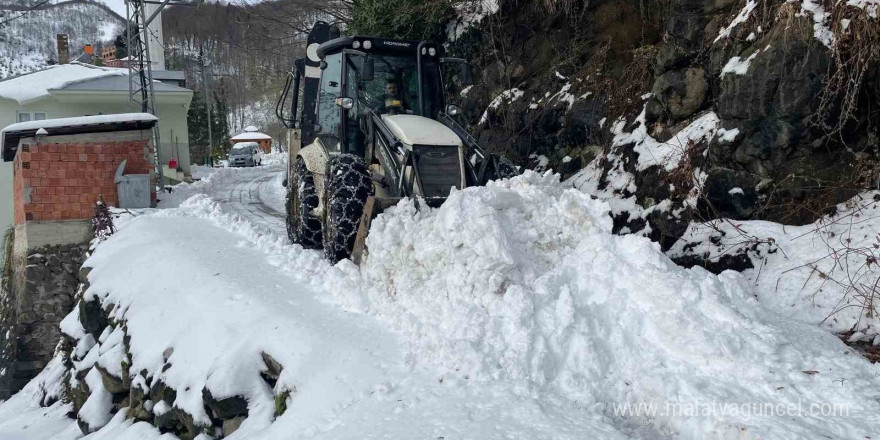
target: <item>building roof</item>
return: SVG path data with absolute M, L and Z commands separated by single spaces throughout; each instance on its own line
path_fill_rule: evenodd
M 259 147 L 259 144 L 255 142 L 239 142 L 234 144 L 232 148 L 233 150 L 245 148 L 250 147 Z
M 231 138 L 230 141 L 234 142 L 247 141 L 272 140 L 271 136 L 258 132 L 245 132 Z
M 69 64 L 50 66 L 44 69 L 6 79 L 0 81 L 0 98 L 12 99 L 22 104 L 50 95 L 52 90 L 62 89 L 74 84 L 103 77 L 127 76 L 127 69 L 101 67 L 74 62 Z
M 128 68 L 118 68 L 100 67 L 76 62 L 68 64 L 51 66 L 41 70 L 9 78 L 0 81 L 0 97 L 15 100 L 21 105 L 50 95 L 56 91 L 86 91 L 129 92 Z M 154 88 L 156 93 L 192 93 L 191 90 L 154 80 Z M 162 71 L 167 75 L 171 72 Z
M 10 125 L 0 130 L 0 148 L 2 152 L 3 160 L 7 162 L 13 160 L 21 138 L 34 137 L 37 133 L 51 135 L 65 135 L 87 133 L 94 133 L 150 129 L 158 122 L 158 117 L 145 113 L 129 113 L 127 114 L 116 114 L 53 119 L 23 122 Z
M 80 92 L 84 91 L 107 92 L 119 92 L 123 91 L 127 93 L 129 89 L 129 84 L 128 75 L 123 76 L 115 76 L 103 77 L 84 81 L 68 85 L 57 91 L 66 92 Z M 192 93 L 192 90 L 176 86 L 166 83 L 154 80 L 154 89 L 155 93 Z

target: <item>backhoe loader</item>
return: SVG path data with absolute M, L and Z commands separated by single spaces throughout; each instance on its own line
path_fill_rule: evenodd
M 433 207 L 441 205 L 453 188 L 461 189 L 517 174 L 517 168 L 503 157 L 486 153 L 454 118 L 462 111 L 456 106 L 446 104 L 443 71 L 452 71 L 464 86 L 472 82 L 470 68 L 463 59 L 441 57 L 441 47 L 428 41 L 414 41 L 365 36 L 339 36 L 338 31 L 324 22 L 318 22 L 310 32 L 307 42 L 307 57 L 295 60 L 275 113 L 288 129 L 289 151 L 287 178 L 287 230 L 290 240 L 306 248 L 323 249 L 327 258 L 334 263 L 348 257 L 358 264 L 364 253 L 370 223 L 381 211 L 407 197 Z

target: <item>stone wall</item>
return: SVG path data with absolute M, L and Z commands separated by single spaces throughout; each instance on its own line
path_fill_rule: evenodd
M 0 348 L 5 341 L 7 348 L 4 352 L 6 359 L 0 359 L 0 369 L 6 368 L 5 387 L 0 387 L 0 400 L 15 393 L 40 372 L 52 358 L 61 335 L 59 328 L 60 321 L 71 311 L 79 283 L 78 272 L 87 255 L 87 244 L 69 244 L 42 247 L 14 254 L 12 261 L 13 273 L 10 289 L 0 299 L 0 333 L 6 337 L 0 341 Z
M 14 314 L 11 294 L 12 270 L 12 244 L 14 237 L 12 230 L 4 236 L 2 241 L 3 263 L 0 273 L 0 401 L 11 395 L 13 363 L 15 350 L 15 346 L 11 331 Z
M 92 269 L 84 267 L 81 271 L 82 284 L 76 297 L 77 305 L 70 314 L 79 319 L 69 320 L 64 329 L 74 334 L 63 333 L 57 355 L 68 369 L 63 379 L 63 395 L 57 396 L 46 394 L 40 399 L 46 406 L 59 399 L 71 405 L 70 417 L 75 417 L 82 434 L 87 435 L 102 429 L 117 412 L 124 411 L 126 420 L 148 423 L 164 434 L 171 434 L 183 440 L 192 440 L 196 438 L 221 439 L 232 435 L 249 416 L 249 403 L 243 396 L 220 397 L 213 395 L 206 385 L 202 390 L 202 403 L 211 423 L 200 422 L 190 414 L 174 406 L 178 391 L 162 382 L 162 374 L 171 365 L 174 348 L 166 348 L 161 355 L 165 362 L 160 369 L 135 371 L 131 369 L 132 361 L 130 348 L 131 338 L 126 320 L 115 313 L 116 304 L 102 302 L 97 296 L 87 299 L 85 294 L 89 286 L 86 274 Z M 284 367 L 268 353 L 261 353 L 265 367 L 259 376 L 273 392 L 275 401 L 274 416 L 278 417 L 285 413 L 296 390 L 276 385 Z M 91 399 L 113 403 L 109 406 L 91 405 L 91 410 L 80 412 Z M 107 414 L 97 414 L 93 408 L 104 410 Z M 95 351 L 102 353 L 99 363 Z

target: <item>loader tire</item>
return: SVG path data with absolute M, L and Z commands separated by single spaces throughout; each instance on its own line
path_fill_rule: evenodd
M 298 159 L 294 166 L 293 175 L 287 185 L 287 232 L 290 240 L 308 249 L 320 249 L 322 245 L 322 227 L 321 218 L 310 213 L 318 206 L 319 200 L 312 173 L 308 170 L 302 159 Z
M 357 156 L 349 154 L 345 154 L 334 157 L 330 161 L 324 187 L 325 193 L 324 201 L 326 206 L 324 222 L 324 249 L 326 258 L 333 264 L 343 259 L 350 258 L 358 230 L 365 203 L 372 192 L 372 185 L 368 169 L 363 159 Z

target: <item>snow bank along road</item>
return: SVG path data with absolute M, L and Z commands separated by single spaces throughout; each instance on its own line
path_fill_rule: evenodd
M 205 422 L 201 389 L 208 388 L 215 397 L 242 396 L 248 400 L 249 417 L 229 439 L 333 438 L 466 439 L 710 439 L 875 438 L 880 431 L 880 371 L 825 331 L 758 302 L 752 285 L 739 273 L 715 274 L 676 266 L 653 243 L 636 236 L 612 236 L 609 205 L 559 183 L 557 176 L 529 173 L 511 180 L 455 192 L 440 209 L 420 209 L 407 200 L 375 219 L 367 245 L 371 253 L 360 268 L 346 261 L 330 267 L 318 253 L 289 244 L 273 210 L 283 191 L 271 169 L 222 170 L 164 199 L 166 208 L 120 219 L 120 232 L 98 247 L 87 264 L 94 267 L 86 297 L 116 305 L 113 314 L 127 322 L 134 371 L 147 370 L 150 380 L 161 380 L 178 391 L 174 406 Z M 37 404 L 41 391 L 57 389 L 61 367 L 57 363 L 11 400 L 0 405 L 0 439 L 77 438 L 78 428 L 61 414 L 70 408 L 61 402 L 42 410 Z M 85 415 L 108 424 L 88 439 L 160 438 L 159 432 L 149 424 L 126 421 L 125 409 L 111 416 L 98 402 Z M 263 351 L 285 366 L 276 388 L 293 390 L 286 413 L 273 419 L 273 390 L 259 378 Z M 76 370 L 115 362 L 112 333 L 95 345 L 83 344 Z M 80 333 L 75 316 L 65 320 L 67 334 Z M 172 349 L 168 369 L 162 357 Z

